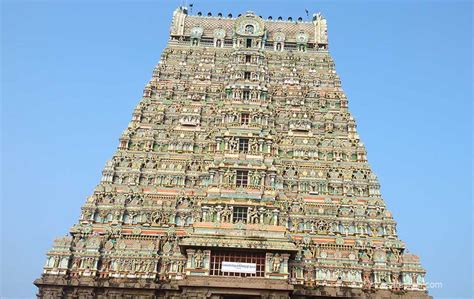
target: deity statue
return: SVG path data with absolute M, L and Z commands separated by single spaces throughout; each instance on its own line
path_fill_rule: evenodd
M 279 254 L 278 253 L 274 255 L 271 260 L 271 264 L 272 272 L 278 272 L 280 271 L 281 263 L 282 260 Z
M 221 213 L 220 218 L 221 222 L 228 223 L 230 223 L 231 222 L 232 212 L 231 208 L 230 208 L 226 205 L 222 211 L 219 213 Z
M 256 207 L 249 209 L 249 223 L 254 224 L 258 224 L 259 222 L 259 218 L 258 211 Z
M 253 153 L 258 153 L 259 151 L 259 145 L 257 141 L 258 140 L 252 139 L 250 143 L 250 152 Z
M 79 269 L 81 265 L 81 258 L 79 257 L 75 257 L 73 261 L 72 269 Z
M 258 171 L 254 171 L 252 174 L 252 185 L 256 187 L 260 186 L 261 182 L 261 175 Z
M 194 260 L 195 264 L 194 264 L 196 269 L 203 268 L 203 264 L 204 256 L 203 252 L 200 250 L 198 250 L 194 255 Z
M 180 260 L 177 262 L 177 272 L 179 273 L 183 272 L 184 261 Z
M 400 289 L 399 276 L 400 276 L 399 273 L 392 272 L 391 277 L 392 285 L 392 289 L 394 290 L 398 290 Z
M 232 150 L 237 150 L 237 148 L 238 144 L 237 139 L 233 138 L 229 140 L 229 149 Z
M 224 183 L 225 185 L 229 185 L 232 184 L 233 180 L 233 176 L 234 176 L 232 171 L 230 169 L 226 169 L 228 170 L 224 173 Z
M 102 262 L 101 271 L 105 271 L 103 272 L 109 271 L 111 263 L 110 259 L 104 259 Z
M 363 274 L 363 288 L 366 289 L 371 288 L 372 284 L 371 279 L 370 275 L 371 276 L 370 272 L 366 271 L 364 271 Z
M 216 210 L 215 207 L 211 206 L 209 206 L 206 214 L 206 218 L 205 221 L 210 222 L 212 222 L 214 219 L 214 215 Z
M 268 209 L 264 211 L 265 215 L 264 220 L 264 224 L 271 225 L 269 224 L 273 224 L 272 222 L 274 217 L 273 214 L 273 212 L 269 209 Z
M 58 256 L 54 256 L 56 257 L 53 257 L 53 262 L 54 260 L 53 267 L 53 268 L 57 268 L 59 266 L 59 262 L 60 260 Z
M 162 224 L 163 219 L 163 215 L 161 211 L 156 211 L 152 213 L 151 218 L 153 223 L 156 224 Z
M 391 251 L 394 263 L 395 262 L 401 262 L 401 258 L 400 251 L 396 248 L 391 248 Z

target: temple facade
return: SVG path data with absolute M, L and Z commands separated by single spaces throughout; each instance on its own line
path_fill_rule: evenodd
M 424 271 L 417 256 L 407 252 L 404 243 L 397 237 L 396 224 L 382 198 L 378 181 L 367 161 L 366 150 L 356 130 L 356 123 L 348 109 L 348 103 L 328 49 L 327 22 L 319 13 L 309 21 L 263 19 L 250 11 L 238 16 L 189 15 L 186 6 L 174 11 L 168 42 L 128 126 L 120 137 L 117 151 L 105 165 L 100 182 L 82 207 L 80 219 L 67 236 L 56 239 L 47 256 L 42 276 L 34 282 L 38 289 L 38 298 L 215 298 L 428 298 Z

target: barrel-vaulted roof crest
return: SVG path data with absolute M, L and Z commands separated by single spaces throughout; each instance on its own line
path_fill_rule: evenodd
M 234 27 L 235 32 L 240 35 L 255 36 L 263 36 L 265 28 L 265 24 L 263 20 L 252 12 L 250 11 L 237 18 Z

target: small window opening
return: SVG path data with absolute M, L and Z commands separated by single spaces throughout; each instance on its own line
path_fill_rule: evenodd
M 250 121 L 250 115 L 247 113 L 242 113 L 241 116 L 241 124 L 244 125 L 248 125 Z
M 247 39 L 246 42 L 246 46 L 247 48 L 251 48 L 252 46 L 252 39 Z
M 246 100 L 250 100 L 250 91 L 246 90 L 244 91 L 243 92 L 243 99 Z
M 240 170 L 237 171 L 236 180 L 236 185 L 239 187 L 246 187 L 248 184 L 248 171 Z
M 244 153 L 248 152 L 249 148 L 249 139 L 247 138 L 239 138 L 239 150 L 240 152 L 244 152 Z
M 247 214 L 248 208 L 246 207 L 234 207 L 233 210 L 233 223 L 239 223 L 237 222 L 246 223 L 247 221 Z

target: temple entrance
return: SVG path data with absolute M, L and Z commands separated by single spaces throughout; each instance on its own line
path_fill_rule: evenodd
M 248 277 L 264 277 L 265 269 L 265 252 L 230 250 L 214 250 L 211 252 L 210 269 L 210 276 Z M 254 298 L 252 297 L 244 297 L 247 298 Z

